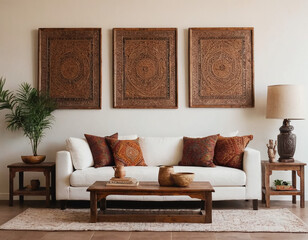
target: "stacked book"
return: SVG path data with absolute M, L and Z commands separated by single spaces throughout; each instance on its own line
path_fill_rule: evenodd
M 107 182 L 106 186 L 137 186 L 139 185 L 139 181 L 138 181 L 134 178 L 127 177 L 121 178 L 116 178 L 114 177 L 110 179 L 109 182 Z

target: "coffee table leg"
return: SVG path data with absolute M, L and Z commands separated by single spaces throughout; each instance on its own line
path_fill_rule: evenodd
M 205 223 L 212 223 L 212 192 L 206 192 L 205 195 L 206 199 L 205 200 L 205 208 L 206 214 L 205 219 Z
M 90 222 L 92 223 L 96 223 L 97 221 L 97 197 L 96 192 L 91 192 L 90 195 Z

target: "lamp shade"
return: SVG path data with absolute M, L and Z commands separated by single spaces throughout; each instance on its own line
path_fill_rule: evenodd
M 303 86 L 299 85 L 274 85 L 268 86 L 267 99 L 267 105 L 266 118 L 283 119 L 304 119 L 306 111 L 305 106 L 305 101 L 304 90 Z

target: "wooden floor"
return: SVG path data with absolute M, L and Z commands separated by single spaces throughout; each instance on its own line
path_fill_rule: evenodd
M 170 239 L 179 240 L 189 239 L 191 240 L 206 239 L 217 240 L 224 239 L 228 240 L 237 239 L 247 239 L 260 240 L 262 239 L 281 240 L 308 239 L 308 234 L 304 234 L 296 233 L 292 234 L 286 233 L 213 233 L 187 232 L 109 232 L 103 231 L 65 232 L 54 232 L 32 231 L 0 231 L 0 240 L 11 240 L 15 239 L 26 240 L 36 240 L 34 239 L 51 240 L 55 239 L 58 240 L 94 240 L 98 239 L 109 240 L 146 240 L 150 239 L 161 240 L 172 240 Z M 8 207 L 8 201 L 0 201 L 0 225 L 17 215 L 29 207 L 44 207 L 44 202 L 38 201 L 26 201 L 23 206 L 19 206 L 17 202 L 14 202 L 14 207 Z M 299 201 L 295 206 L 291 202 L 283 201 L 271 201 L 271 208 L 287 208 L 308 224 L 308 208 L 301 209 L 299 206 Z M 251 209 L 253 203 L 244 201 L 224 201 L 222 202 L 214 202 L 213 207 L 215 209 Z M 259 202 L 259 208 L 263 209 L 264 205 Z

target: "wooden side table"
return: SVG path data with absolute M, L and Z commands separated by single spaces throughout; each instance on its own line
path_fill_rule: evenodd
M 55 202 L 55 162 L 45 162 L 38 164 L 26 164 L 22 162 L 17 163 L 11 164 L 7 166 L 9 169 L 9 206 L 13 206 L 13 196 L 18 194 L 19 198 L 21 204 L 22 203 L 25 195 L 40 196 L 46 196 L 46 206 L 49 207 L 50 205 L 50 195 L 52 196 L 52 200 Z M 46 183 L 46 187 L 41 187 L 37 190 L 28 189 L 24 187 L 24 172 L 41 172 L 45 175 Z M 14 179 L 17 171 L 19 174 L 19 189 L 14 191 Z
M 299 195 L 300 197 L 300 207 L 303 208 L 305 207 L 305 185 L 304 168 L 306 164 L 298 161 L 287 163 L 283 163 L 279 162 L 271 163 L 268 161 L 262 161 L 262 203 L 266 203 L 266 207 L 270 207 L 270 195 L 292 195 L 292 203 L 296 205 L 296 196 Z M 270 182 L 270 176 L 273 170 L 282 171 L 292 171 L 292 186 L 296 189 L 296 173 L 300 179 L 300 189 L 283 191 L 278 191 L 271 189 Z

